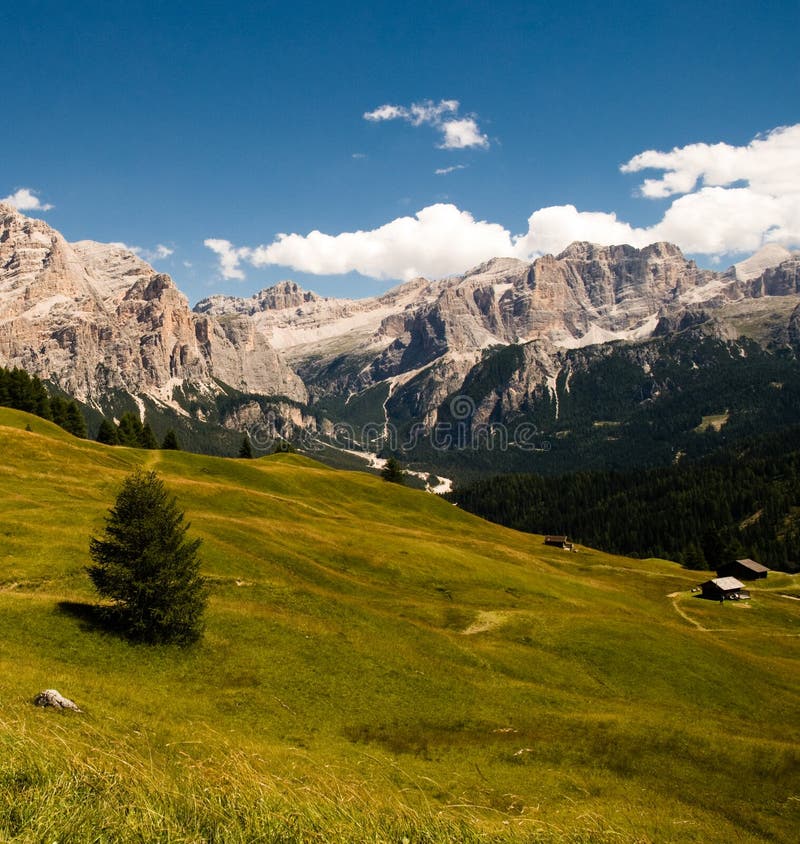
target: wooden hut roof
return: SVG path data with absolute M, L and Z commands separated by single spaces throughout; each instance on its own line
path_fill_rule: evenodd
M 736 560 L 737 563 L 754 572 L 755 573 L 764 573 L 770 571 L 767 567 L 751 559 L 747 558 L 745 559 Z
M 712 579 L 712 583 L 722 590 L 727 591 L 744 588 L 744 584 L 737 579 L 729 576 L 727 577 L 723 577 Z

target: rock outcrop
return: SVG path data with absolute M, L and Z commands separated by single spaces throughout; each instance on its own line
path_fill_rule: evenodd
M 71 700 L 64 697 L 55 689 L 48 689 L 37 694 L 33 701 L 35 706 L 53 708 L 61 710 L 68 710 L 78 712 L 83 711 Z
M 72 245 L 42 220 L 28 219 L 8 206 L 0 205 L 0 364 L 19 367 L 57 384 L 63 391 L 93 405 L 114 390 L 152 398 L 171 405 L 175 388 L 184 384 L 212 392 L 219 389 L 215 379 L 247 391 L 285 396 L 302 401 L 307 395 L 301 381 L 249 322 L 238 320 L 217 321 L 212 317 L 192 312 L 187 301 L 168 275 L 161 274 L 121 245 L 83 241 Z

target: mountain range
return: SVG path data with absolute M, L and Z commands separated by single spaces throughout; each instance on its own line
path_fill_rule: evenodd
M 723 272 L 701 269 L 670 243 L 655 243 L 642 249 L 575 242 L 557 256 L 545 255 L 530 263 L 498 257 L 461 275 L 435 280 L 417 278 L 370 299 L 323 298 L 287 280 L 249 297 L 211 296 L 192 308 L 169 276 L 156 271 L 122 244 L 70 243 L 44 221 L 26 217 L 8 205 L 0 205 L 0 365 L 21 367 L 107 416 L 132 403 L 140 412 L 243 430 L 269 418 L 281 436 L 294 437 L 305 430 L 334 443 L 342 426 L 348 426 L 348 447 L 385 446 L 390 429 L 400 439 L 415 431 L 410 457 L 442 462 L 430 447 L 419 449 L 418 437 L 430 438 L 439 426 L 453 420 L 453 399 L 467 396 L 470 431 L 481 425 L 508 425 L 523 418 L 553 438 L 583 374 L 619 356 L 640 369 L 642 382 L 650 385 L 638 404 L 670 392 L 670 383 L 651 377 L 668 343 L 684 337 L 691 346 L 710 340 L 742 360 L 742 343 L 755 341 L 761 353 L 793 358 L 800 345 L 800 255 L 773 244 Z

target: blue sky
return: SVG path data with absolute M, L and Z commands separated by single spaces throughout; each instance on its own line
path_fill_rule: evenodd
M 800 63 L 797 46 L 800 2 L 757 3 L 459 3 L 27 2 L 4 4 L 0 14 L 0 85 L 3 120 L 0 197 L 13 197 L 24 212 L 42 216 L 71 240 L 119 241 L 139 248 L 161 270 L 170 272 L 192 302 L 213 292 L 248 294 L 285 277 L 328 295 L 369 295 L 411 275 L 459 272 L 498 251 L 525 257 L 562 248 L 567 237 L 639 243 L 668 236 L 706 265 L 725 264 L 769 239 L 800 248 Z

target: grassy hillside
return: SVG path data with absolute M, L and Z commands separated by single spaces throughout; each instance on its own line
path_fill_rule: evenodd
M 576 554 L 544 548 L 540 539 L 478 520 L 442 500 L 359 473 L 336 472 L 292 454 L 247 461 L 112 448 L 76 439 L 41 419 L 0 408 L 0 840 L 45 841 L 612 841 L 792 841 L 800 822 L 800 599 L 800 580 L 783 574 L 758 585 L 749 605 L 697 601 L 688 590 L 703 577 L 658 560 L 636 561 L 582 549 Z M 156 468 L 199 534 L 211 593 L 206 637 L 196 649 L 136 647 L 93 627 L 87 607 L 94 599 L 86 573 L 89 537 L 98 530 L 123 478 L 138 464 Z M 64 715 L 31 706 L 35 693 L 54 686 L 85 710 Z

